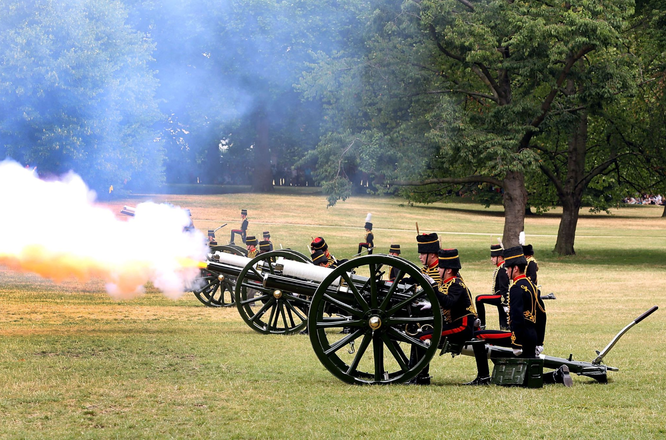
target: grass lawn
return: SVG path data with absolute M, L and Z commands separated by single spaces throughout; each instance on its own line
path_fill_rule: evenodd
M 548 302 L 547 354 L 589 361 L 628 323 L 653 305 L 663 307 L 623 337 L 604 360 L 621 371 L 609 373 L 609 384 L 603 385 L 576 375 L 572 389 L 552 384 L 541 389 L 460 386 L 475 377 L 474 358 L 442 356 L 432 360 L 432 386 L 350 386 L 336 379 L 319 363 L 306 336 L 265 336 L 254 332 L 244 324 L 235 308 L 215 309 L 204 307 L 190 292 L 174 302 L 150 287 L 144 297 L 127 301 L 113 301 L 100 281 L 53 283 L 30 274 L 21 274 L 0 268 L 0 438 L 235 438 L 242 439 L 261 438 L 551 438 L 666 438 L 666 383 L 664 367 L 666 348 L 666 218 L 660 217 L 664 207 L 645 206 L 617 209 L 611 216 L 582 213 L 573 258 L 552 255 L 559 221 L 558 211 L 526 219 L 526 233 L 540 263 L 539 280 L 544 293 L 554 292 L 558 300 Z M 459 248 L 465 278 L 473 294 L 489 293 L 493 268 L 489 258 L 489 245 L 502 236 L 503 220 L 501 207 L 484 208 L 466 204 L 409 205 L 400 199 L 356 197 L 327 209 L 325 197 L 311 194 L 291 195 L 280 192 L 274 195 L 241 194 L 148 196 L 107 203 L 115 212 L 144 200 L 166 201 L 192 210 L 195 226 L 204 231 L 228 223 L 218 234 L 219 243 L 227 242 L 229 230 L 240 225 L 240 208 L 249 210 L 250 235 L 270 230 L 275 247 L 290 247 L 305 253 L 312 237 L 323 235 L 337 258 L 350 258 L 364 235 L 365 214 L 372 212 L 377 250 L 387 253 L 390 243 L 401 243 L 404 257 L 416 262 L 415 221 L 423 232 L 438 232 L 445 247 Z M 487 322 L 497 322 L 492 309 Z

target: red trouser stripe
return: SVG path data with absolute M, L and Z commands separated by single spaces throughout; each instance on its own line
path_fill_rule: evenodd
M 481 331 L 479 331 L 475 333 L 475 337 L 481 339 L 499 339 L 510 338 L 512 332 L 485 333 Z
M 463 331 L 467 328 L 468 323 L 467 320 L 468 316 L 464 316 L 462 319 L 461 325 L 457 327 L 451 329 L 447 329 L 443 331 L 442 332 L 442 336 L 447 336 L 453 334 L 459 333 Z M 421 335 L 420 340 L 422 340 L 431 339 L 433 335 L 430 334 L 422 336 Z
M 501 298 L 502 295 L 480 295 L 476 297 L 476 302 L 479 302 L 485 300 L 489 300 Z

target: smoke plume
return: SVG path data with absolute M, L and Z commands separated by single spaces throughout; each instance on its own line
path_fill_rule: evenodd
M 175 299 L 193 284 L 199 272 L 198 262 L 204 260 L 207 252 L 204 236 L 199 231 L 183 232 L 190 220 L 185 210 L 166 204 L 142 203 L 136 206 L 135 216 L 126 221 L 117 219 L 112 211 L 95 203 L 95 195 L 77 174 L 70 173 L 52 181 L 41 180 L 34 171 L 22 167 L 14 161 L 4 160 L 0 165 L 0 264 L 15 270 L 33 272 L 56 281 L 72 278 L 82 281 L 97 278 L 105 280 L 107 292 L 115 298 L 130 298 L 141 294 L 146 283 L 150 281 L 167 296 Z

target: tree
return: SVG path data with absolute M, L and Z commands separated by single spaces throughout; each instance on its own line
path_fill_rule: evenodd
M 198 176 L 202 182 L 215 182 L 224 178 L 221 174 L 229 162 L 235 162 L 237 167 L 246 168 L 252 179 L 251 183 L 255 191 L 271 191 L 273 169 L 295 150 L 300 150 L 296 157 L 314 146 L 319 135 L 319 106 L 308 103 L 304 105 L 293 91 L 293 85 L 315 52 L 330 52 L 336 45 L 337 33 L 353 25 L 351 18 L 336 12 L 338 1 L 307 2 L 280 2 L 269 0 L 230 0 L 222 1 L 202 0 L 172 1 L 153 3 L 134 0 L 132 20 L 156 42 L 155 64 L 160 84 L 161 110 L 170 117 L 166 130 L 168 158 L 167 167 L 170 179 Z
M 130 181 L 158 181 L 164 177 L 161 162 L 162 146 L 152 126 L 161 118 L 154 97 L 157 82 L 148 66 L 153 48 L 144 35 L 126 25 L 127 15 L 121 3 L 107 0 L 71 2 L 29 1 L 3 1 L 0 6 L 0 153 L 37 168 L 41 174 L 58 174 L 73 170 L 82 176 L 89 186 L 100 192 L 106 192 L 112 184 L 117 190 Z
M 554 4 L 501 0 L 478 2 L 463 0 L 426 0 L 419 2 L 381 4 L 367 18 L 368 33 L 372 35 L 365 52 L 357 53 L 358 43 L 350 44 L 348 52 L 321 60 L 316 70 L 305 78 L 302 85 L 309 95 L 325 98 L 341 127 L 339 134 L 349 133 L 347 145 L 351 145 L 351 138 L 359 138 L 358 157 L 367 157 L 381 152 L 396 159 L 383 164 L 375 160 L 360 163 L 363 169 L 383 176 L 387 181 L 410 188 L 469 183 L 481 183 L 502 188 L 505 211 L 504 244 L 510 246 L 518 244 L 518 235 L 523 229 L 527 194 L 524 175 L 537 168 L 540 157 L 533 144 L 547 128 L 566 122 L 570 98 L 562 92 L 576 74 L 574 67 L 593 53 L 611 50 L 621 42 L 619 32 L 632 5 L 628 0 L 571 2 Z M 407 189 L 404 193 L 409 197 L 422 197 L 424 192 Z M 319 151 L 331 150 L 332 145 L 319 145 Z M 329 173 L 327 179 L 334 181 L 336 176 Z

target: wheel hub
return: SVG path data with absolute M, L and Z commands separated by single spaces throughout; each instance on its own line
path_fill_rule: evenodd
M 374 331 L 380 328 L 382 323 L 380 317 L 375 315 L 368 320 L 368 324 L 370 328 Z
M 282 297 L 282 293 L 281 290 L 276 290 L 273 292 L 273 296 L 277 299 L 281 298 Z
M 221 275 L 218 275 L 218 279 L 220 282 L 224 281 L 225 278 L 223 274 L 219 274 Z

